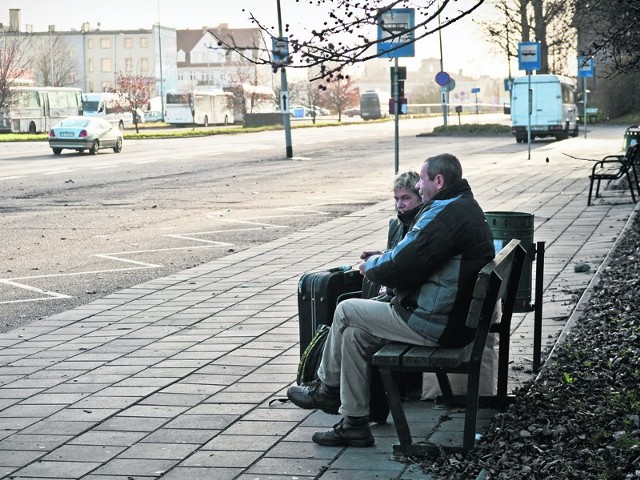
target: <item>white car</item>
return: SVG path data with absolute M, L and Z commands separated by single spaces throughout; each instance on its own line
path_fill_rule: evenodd
M 113 149 L 114 153 L 118 153 L 122 150 L 123 144 L 123 136 L 120 130 L 102 118 L 92 117 L 77 116 L 75 117 L 68 117 L 52 128 L 49 133 L 49 145 L 55 155 L 60 155 L 63 149 L 75 150 L 81 153 L 87 150 L 93 155 L 97 154 L 100 149 Z

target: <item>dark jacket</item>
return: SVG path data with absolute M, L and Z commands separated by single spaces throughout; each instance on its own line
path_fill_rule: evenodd
M 396 218 L 390 219 L 389 225 L 387 245 L 387 249 L 392 249 L 401 241 L 409 230 L 416 216 L 420 211 L 423 205 L 422 204 L 409 211 L 405 212 L 398 212 Z
M 470 304 L 477 274 L 494 256 L 493 238 L 482 211 L 474 198 L 467 181 L 463 179 L 440 192 L 423 206 L 409 232 L 397 246 L 381 255 L 372 257 L 365 262 L 365 275 L 372 281 L 394 288 L 396 294 L 391 303 L 410 327 L 423 336 L 444 346 L 458 346 L 467 344 L 473 337 L 474 331 L 465 326 L 466 315 Z

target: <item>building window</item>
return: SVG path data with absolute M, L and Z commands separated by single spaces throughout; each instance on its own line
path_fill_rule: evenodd
M 124 48 L 133 48 L 133 38 L 129 37 L 126 37 L 124 40 Z
M 184 50 L 179 50 L 177 53 L 177 61 L 180 62 L 185 62 L 186 60 L 186 54 Z
M 94 90 L 94 83 L 93 81 L 89 81 L 88 88 L 89 88 L 89 92 L 93 92 Z
M 148 73 L 149 71 L 149 63 L 147 58 L 142 58 L 141 61 L 141 69 L 142 73 Z
M 104 38 L 100 39 L 100 48 L 105 49 L 110 49 L 111 47 L 111 39 L 109 38 Z
M 133 70 L 133 59 L 131 58 L 126 58 L 125 61 L 125 70 L 127 73 L 131 73 Z
M 101 72 L 112 72 L 113 66 L 112 67 L 112 62 L 110 58 L 105 58 L 101 59 Z
M 88 59 L 88 71 L 93 73 L 94 69 L 93 59 Z
M 93 47 L 93 39 L 89 38 L 87 41 L 87 47 L 88 49 L 92 49 Z
M 141 37 L 140 40 L 140 47 L 143 48 L 147 48 L 148 46 L 148 38 L 144 37 Z

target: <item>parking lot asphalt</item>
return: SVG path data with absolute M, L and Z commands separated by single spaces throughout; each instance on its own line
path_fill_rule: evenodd
M 388 219 L 393 215 L 393 202 L 385 201 L 325 223 L 181 272 L 114 293 L 96 301 L 0 335 L 0 478 L 39 479 L 135 480 L 157 478 L 178 480 L 333 479 L 429 479 L 416 464 L 392 457 L 392 444 L 397 442 L 392 422 L 372 427 L 377 444 L 371 449 L 320 447 L 310 441 L 313 430 L 329 428 L 339 418 L 277 402 L 295 378 L 298 357 L 297 282 L 302 274 L 356 261 L 362 250 L 385 243 Z M 484 211 L 528 212 L 534 215 L 534 241 L 545 241 L 544 272 L 531 272 L 543 277 L 542 343 L 546 353 L 554 344 L 585 295 L 633 211 L 628 192 L 609 190 L 607 199 L 587 208 L 588 175 L 592 163 L 561 154 L 552 145 L 536 150 L 536 158 L 528 161 L 526 153 L 472 152 L 462 165 Z M 462 413 L 417 400 L 406 403 L 416 439 L 455 443 L 461 439 Z M 510 389 L 514 389 L 533 377 L 533 311 L 515 315 L 512 331 Z M 575 138 L 562 143 L 573 157 L 595 158 L 619 151 L 624 127 L 592 127 L 589 139 Z M 479 432 L 496 412 L 482 410 Z M 577 262 L 589 264 L 589 272 L 575 272 Z M 543 160 L 546 149 L 554 155 Z

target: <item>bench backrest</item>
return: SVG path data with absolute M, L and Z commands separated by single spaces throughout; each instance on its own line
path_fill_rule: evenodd
M 465 326 L 478 329 L 476 336 L 481 338 L 479 342 L 474 342 L 475 346 L 471 354 L 472 358 L 477 356 L 481 357 L 485 341 L 492 323 L 497 303 L 501 303 L 502 309 L 500 323 L 510 324 L 526 255 L 526 251 L 522 246 L 520 240 L 513 239 L 479 272 Z
M 639 160 L 640 144 L 636 143 L 628 147 L 622 160 L 623 167 L 620 168 L 633 169 L 640 162 Z

